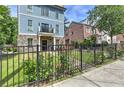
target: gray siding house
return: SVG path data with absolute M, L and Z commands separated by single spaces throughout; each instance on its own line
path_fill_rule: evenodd
M 34 45 L 38 44 L 42 47 L 39 47 L 43 50 L 47 50 L 47 46 L 51 44 L 55 44 L 53 45 L 59 44 L 59 40 L 64 37 L 64 10 L 65 10 L 63 6 L 53 5 L 19 5 L 18 8 L 18 38 L 17 43 L 18 41 L 18 46 L 21 46 Z

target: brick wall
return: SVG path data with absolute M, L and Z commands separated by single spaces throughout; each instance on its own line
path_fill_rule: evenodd
M 18 35 L 17 44 L 19 46 L 27 46 L 28 44 L 28 38 L 32 38 L 33 39 L 32 44 L 35 45 L 37 44 L 37 36 L 35 35 Z

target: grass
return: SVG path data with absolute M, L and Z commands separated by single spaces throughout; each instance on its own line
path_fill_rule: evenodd
M 0 86 L 13 86 L 13 84 L 16 85 L 20 83 L 24 82 L 24 78 L 23 75 L 24 77 L 23 72 L 23 62 L 29 58 L 33 59 L 33 57 L 31 53 L 27 54 L 27 53 L 23 54 L 18 54 L 20 55 L 17 54 L 13 56 L 13 55 L 4 56 L 2 59 L 1 63 L 0 63 L 2 67 L 1 69 L 2 71 L 2 83 L 1 81 Z M 36 54 L 33 55 L 36 56 Z
M 83 50 L 82 53 L 82 59 L 83 63 L 90 64 L 93 62 L 93 51 Z M 73 50 L 73 52 L 72 50 L 70 54 L 72 54 L 70 56 L 80 61 L 81 59 L 81 54 L 79 50 L 77 51 L 78 50 Z

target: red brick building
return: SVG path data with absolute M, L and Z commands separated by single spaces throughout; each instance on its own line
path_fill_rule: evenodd
M 93 33 L 90 25 L 80 23 L 74 22 L 73 21 L 65 32 L 64 38 L 65 40 L 66 45 L 67 44 L 71 44 L 72 41 L 79 41 L 79 42 L 86 38 L 91 37 L 89 36 L 93 35 Z M 98 34 L 100 34 L 98 30 L 97 29 L 96 34 L 100 35 Z

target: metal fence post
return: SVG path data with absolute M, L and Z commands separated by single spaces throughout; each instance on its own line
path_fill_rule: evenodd
M 102 64 L 104 61 L 104 45 L 102 41 Z
M 39 45 L 37 43 L 37 65 L 36 69 L 37 77 L 37 83 L 39 87 L 39 79 L 40 81 L 39 76 Z
M 96 63 L 96 41 L 94 41 L 94 66 Z
M 80 59 L 81 63 L 80 68 L 81 66 L 81 73 L 82 71 L 82 64 L 83 60 L 82 55 L 83 57 L 82 52 L 82 45 L 80 45 Z
M 0 48 L 0 83 L 2 80 L 2 48 Z
M 117 44 L 115 44 L 115 50 L 114 48 L 115 52 L 115 59 L 117 59 Z

